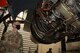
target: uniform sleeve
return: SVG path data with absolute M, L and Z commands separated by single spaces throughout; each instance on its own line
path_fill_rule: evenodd
M 6 32 L 3 36 L 3 40 L 2 38 L 1 42 L 4 47 L 8 47 L 9 45 L 9 41 L 8 40 L 10 35 L 12 34 L 11 31 Z
M 8 39 L 8 36 L 11 34 L 10 31 L 9 32 L 5 32 L 5 34 L 3 34 L 3 39 L 0 41 L 4 44 L 7 43 Z
M 23 41 L 22 34 L 19 41 L 20 47 L 20 49 L 21 53 L 23 53 Z

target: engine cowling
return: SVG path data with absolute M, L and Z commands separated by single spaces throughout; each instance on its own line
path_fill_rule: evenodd
M 51 7 L 49 6 L 47 7 L 48 4 L 46 5 L 45 3 L 46 7 L 37 9 L 36 16 L 33 21 L 30 28 L 31 28 L 31 32 L 33 37 L 37 42 L 45 44 L 49 44 L 59 42 L 62 38 L 61 34 L 65 28 L 63 27 L 66 25 L 63 24 L 63 20 L 55 15 L 55 11 L 52 10 L 54 9 L 49 9 L 48 7 Z

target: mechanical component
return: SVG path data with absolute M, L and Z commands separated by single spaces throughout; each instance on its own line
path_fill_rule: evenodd
M 50 2 L 48 1 L 45 3 L 44 4 L 41 8 L 37 9 L 36 17 L 34 19 L 31 25 L 31 30 L 33 37 L 34 38 L 40 43 L 48 44 L 52 43 L 56 43 L 56 42 L 60 41 L 63 36 L 61 36 L 61 34 L 65 35 L 63 34 L 72 35 L 76 35 L 77 34 L 78 36 L 79 33 L 80 25 L 79 21 L 80 23 L 80 21 L 77 20 L 76 12 L 75 14 L 73 10 L 73 12 L 71 11 L 72 9 L 64 3 L 60 3 L 54 8 L 56 9 L 53 9 L 54 5 L 53 7 L 53 3 L 50 3 L 51 1 Z
M 61 40 L 62 37 L 61 34 L 63 32 L 64 28 L 63 20 L 61 18 L 56 17 L 55 13 L 53 12 L 53 9 L 50 8 L 51 6 L 48 5 L 48 3 L 47 4 L 45 4 L 45 7 L 42 8 L 39 8 L 39 9 L 38 8 L 36 13 L 36 17 L 34 19 L 31 25 L 31 33 L 32 33 L 33 38 L 35 38 L 39 43 L 50 44 L 50 43 L 55 43 Z M 49 7 L 49 8 L 48 8 Z
M 56 7 L 56 9 L 59 13 L 61 13 L 64 17 L 65 18 L 65 22 L 70 25 L 71 27 L 69 28 L 69 26 L 67 28 L 69 28 L 69 30 L 67 30 L 68 33 L 67 33 L 69 36 L 68 36 L 68 42 L 70 41 L 71 42 L 71 41 L 78 41 L 79 38 L 79 34 L 80 34 L 80 21 L 77 19 L 77 16 L 80 17 L 80 15 L 79 15 L 79 10 L 77 12 L 78 6 L 76 5 L 77 9 L 75 8 L 75 3 L 72 2 L 72 4 L 70 5 L 70 3 L 66 5 L 66 4 L 63 3 Z M 76 15 L 78 15 L 76 16 Z M 71 1 L 71 0 L 70 0 Z M 74 5 L 73 4 L 74 4 Z M 59 9 L 58 9 L 59 8 Z M 66 26 L 67 26 L 67 25 Z
M 76 4 L 76 7 L 79 12 L 80 12 L 80 0 L 75 0 Z
M 80 20 L 79 22 L 76 18 L 76 15 L 73 13 L 71 11 L 69 7 L 63 3 L 60 4 L 60 5 L 56 7 L 56 11 L 57 11 L 63 15 L 65 19 L 65 22 L 68 24 L 70 24 L 74 26 L 78 29 L 80 29 Z
M 77 11 L 77 15 L 79 19 L 77 20 L 80 20 L 80 0 L 75 0 L 76 7 Z

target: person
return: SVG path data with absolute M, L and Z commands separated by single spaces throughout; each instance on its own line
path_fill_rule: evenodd
M 48 53 L 52 53 L 52 48 L 48 48 L 50 49 L 46 52 Z
M 4 53 L 24 53 L 22 52 L 23 46 L 23 41 L 22 36 L 18 31 L 20 28 L 20 23 L 18 22 L 13 22 L 12 27 L 14 29 L 7 31 L 9 32 L 5 32 L 4 36 L 3 34 L 4 39 L 1 40 L 1 45 L 2 43 L 4 50 L 3 48 Z
M 38 53 L 38 49 L 37 51 L 36 49 L 34 53 Z

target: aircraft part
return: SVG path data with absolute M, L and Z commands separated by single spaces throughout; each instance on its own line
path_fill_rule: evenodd
M 31 24 L 31 31 L 34 38 L 40 43 L 44 43 L 45 44 L 55 43 L 61 41 L 62 38 L 63 38 L 65 32 L 65 35 L 69 36 L 68 35 L 71 35 L 72 36 L 72 35 L 79 35 L 79 33 L 80 31 L 79 30 L 80 29 L 80 21 L 77 19 L 77 16 L 71 11 L 70 7 L 68 6 L 65 3 L 61 3 L 55 7 L 55 10 L 52 9 L 50 9 L 50 11 L 48 10 L 45 11 L 45 9 L 43 9 L 43 11 L 42 10 L 39 10 L 37 11 L 38 15 L 34 18 L 33 23 Z M 53 11 L 57 11 L 58 13 L 60 13 L 56 16 L 56 12 L 53 13 Z M 53 15 L 55 18 L 51 17 L 51 19 L 50 18 L 51 15 Z M 51 14 L 48 14 L 48 17 L 47 17 L 47 13 L 49 13 L 50 12 Z M 47 13 L 44 12 L 47 12 Z M 49 8 L 51 8 L 49 7 Z M 61 14 L 59 15 L 59 14 Z M 46 8 L 47 8 L 47 7 Z M 45 15 L 46 15 L 46 16 Z M 67 27 L 67 28 L 66 28 Z
M 33 38 L 35 38 L 39 43 L 48 44 L 59 42 L 62 38 L 61 34 L 65 28 L 64 29 L 65 26 L 62 19 L 57 16 L 59 15 L 56 15 L 55 11 L 52 10 L 54 9 L 50 9 L 50 10 L 44 7 L 42 8 L 44 9 L 39 9 L 41 8 L 37 9 L 36 16 L 33 21 L 31 25 L 31 31 Z

